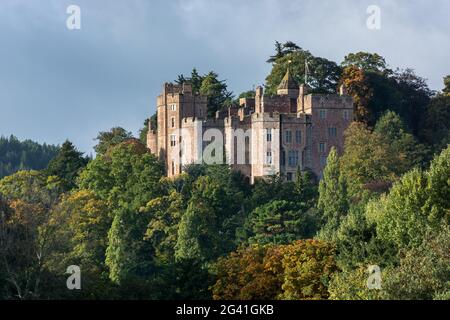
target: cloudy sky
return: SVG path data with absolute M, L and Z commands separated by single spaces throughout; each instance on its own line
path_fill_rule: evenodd
M 450 1 L 445 0 L 231 0 L 25 0 L 0 0 L 0 135 L 15 135 L 22 139 L 29 138 L 41 142 L 60 144 L 66 139 L 73 141 L 82 151 L 91 153 L 97 132 L 121 125 L 136 134 L 144 120 L 154 112 L 156 97 L 165 81 L 172 81 L 181 73 L 187 74 L 194 66 L 202 73 L 214 70 L 227 80 L 231 90 L 237 94 L 263 82 L 271 67 L 264 61 L 272 54 L 275 40 L 281 41 L 292 40 L 315 55 L 339 62 L 350 52 L 365 51 L 376 52 L 384 56 L 391 67 L 414 68 L 417 74 L 427 79 L 431 89 L 441 90 L 443 76 L 450 73 Z M 366 10 L 369 5 L 378 5 L 381 10 L 381 30 L 369 30 L 366 25 L 367 15 Z M 67 30 L 67 7 L 74 4 L 81 8 L 81 30 Z

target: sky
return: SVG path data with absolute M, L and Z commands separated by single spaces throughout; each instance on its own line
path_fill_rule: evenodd
M 136 134 L 145 120 L 155 112 L 156 97 L 161 91 L 163 83 L 175 80 L 178 74 L 189 74 L 194 66 L 201 74 L 213 70 L 228 83 L 229 89 L 237 95 L 263 83 L 271 67 L 265 62 L 274 50 L 274 42 L 291 40 L 315 55 L 340 63 L 348 53 L 362 51 L 374 52 L 383 55 L 391 68 L 413 68 L 418 75 L 427 79 L 431 90 L 442 90 L 443 77 L 450 73 L 450 1 L 444 0 L 179 0 L 0 0 L 0 135 L 8 136 L 12 134 L 21 139 L 30 139 L 43 143 L 60 144 L 69 138 L 81 151 L 91 154 L 98 133 L 119 125 Z M 77 5 L 81 10 L 81 30 L 69 30 L 66 23 L 69 15 L 66 11 L 69 5 Z M 369 16 L 367 9 L 371 4 L 380 7 L 380 29 L 368 29 L 366 22 Z

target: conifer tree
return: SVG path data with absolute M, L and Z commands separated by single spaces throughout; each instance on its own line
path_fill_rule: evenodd
M 333 239 L 338 228 L 342 218 L 346 215 L 349 207 L 347 193 L 347 188 L 344 176 L 340 172 L 338 155 L 335 148 L 332 148 L 328 156 L 327 163 L 323 173 L 323 178 L 319 185 L 319 191 L 318 208 L 322 215 L 323 228 L 320 232 L 320 237 L 328 240 Z
M 57 176 L 61 178 L 63 187 L 66 191 L 71 189 L 76 186 L 76 178 L 81 169 L 87 165 L 88 160 L 83 157 L 83 153 L 78 151 L 71 142 L 67 140 L 63 144 L 59 152 L 55 158 L 51 160 L 45 172 L 50 176 Z

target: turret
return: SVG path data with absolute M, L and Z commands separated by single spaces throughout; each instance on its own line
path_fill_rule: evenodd
M 296 83 L 292 77 L 289 68 L 288 68 L 285 75 L 282 80 L 277 89 L 277 94 L 280 95 L 287 95 L 292 98 L 297 98 L 299 94 L 299 89 Z

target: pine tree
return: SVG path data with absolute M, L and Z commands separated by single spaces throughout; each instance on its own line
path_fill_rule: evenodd
M 344 176 L 341 174 L 339 164 L 339 159 L 335 148 L 332 148 L 328 156 L 327 163 L 323 173 L 323 178 L 319 185 L 319 190 L 318 209 L 321 211 L 323 227 L 318 237 L 328 240 L 333 239 L 342 219 L 346 214 L 349 208 L 347 193 L 347 188 Z
M 63 188 L 67 191 L 75 187 L 76 185 L 75 179 L 82 168 L 84 168 L 87 164 L 88 160 L 83 157 L 83 153 L 78 151 L 71 142 L 67 140 L 63 144 L 59 152 L 55 158 L 50 162 L 46 170 L 47 175 L 52 176 L 57 176 L 61 178 L 63 183 Z

